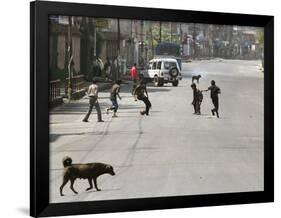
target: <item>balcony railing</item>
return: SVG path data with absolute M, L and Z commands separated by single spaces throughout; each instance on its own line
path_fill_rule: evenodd
M 49 81 L 49 101 L 51 102 L 61 97 L 60 89 L 60 85 L 61 81 L 59 80 L 52 80 L 54 81 Z

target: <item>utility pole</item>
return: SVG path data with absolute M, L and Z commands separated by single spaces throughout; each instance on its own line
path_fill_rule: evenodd
M 179 26 L 180 30 L 180 43 L 181 53 L 181 57 L 183 54 L 183 45 L 182 32 L 182 26 L 181 22 Z
M 120 79 L 120 62 L 119 64 L 120 56 L 120 42 L 121 38 L 120 33 L 120 20 L 121 19 L 117 18 L 117 33 L 118 31 L 117 35 L 118 39 L 117 37 L 117 79 Z
M 196 25 L 197 24 L 193 23 L 193 46 L 194 52 L 193 50 L 194 59 L 197 55 L 196 42 Z
M 154 57 L 154 40 L 152 26 L 152 21 L 150 21 L 150 27 L 151 41 L 152 57 Z
M 132 47 L 134 41 L 133 38 L 133 20 L 130 20 L 130 38 L 129 51 L 127 55 L 127 59 L 129 64 L 132 65 L 133 63 L 134 50 L 133 45 Z
M 170 22 L 170 42 L 172 42 L 172 22 Z
M 121 19 L 117 18 L 117 42 L 118 40 L 117 47 L 117 54 L 119 57 L 120 53 L 120 37 L 121 39 L 120 32 L 120 20 Z
M 72 48 L 72 18 L 70 15 L 68 18 L 68 47 L 67 51 L 68 57 L 68 88 L 67 92 L 68 98 L 68 103 L 70 103 L 72 96 L 72 71 L 71 73 L 73 55 L 72 52 L 73 51 Z
M 141 34 L 140 38 L 141 44 L 141 51 L 140 58 L 141 56 L 140 63 L 140 64 L 144 64 L 143 61 L 143 56 L 144 42 L 144 36 L 143 38 L 144 35 L 143 30 L 144 26 L 144 22 L 145 21 L 141 20 Z
M 183 33 L 182 28 L 182 24 L 180 22 L 180 43 L 182 44 L 183 39 L 182 38 L 182 31 Z
M 138 37 L 139 33 L 138 32 L 138 21 L 136 20 L 134 20 L 134 61 L 133 59 L 134 63 L 136 63 L 138 66 L 139 62 L 139 52 Z
M 96 29 L 96 22 L 94 18 L 93 19 L 94 34 L 94 43 L 93 41 L 94 46 L 93 55 L 95 59 L 97 58 L 96 55 L 97 48 L 96 50 L 97 44 Z
M 131 39 L 133 35 L 133 20 L 130 21 L 130 27 L 131 25 L 130 30 L 131 28 L 130 35 Z
M 160 21 L 159 35 L 159 43 L 161 43 L 162 39 L 162 22 Z

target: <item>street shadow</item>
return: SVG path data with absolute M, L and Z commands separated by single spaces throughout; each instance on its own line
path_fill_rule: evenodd
M 120 110 L 122 111 L 118 111 L 118 114 L 134 114 L 138 111 L 135 110 L 131 111 L 124 111 Z M 141 109 L 145 107 L 139 107 L 141 108 L 135 108 L 137 109 Z M 123 116 L 122 115 L 122 117 L 123 117 Z
M 136 110 L 140 110 L 144 108 L 145 107 L 144 103 L 143 105 L 135 104 L 137 105 L 125 104 L 121 104 L 120 102 L 119 107 L 118 114 L 124 114 L 128 113 L 131 114 L 136 113 Z M 86 114 L 86 110 L 82 112 L 81 110 L 79 111 L 76 110 L 80 109 L 78 108 L 74 110 L 76 111 L 65 110 L 62 110 L 50 113 L 48 114 L 53 115 L 84 115 Z M 49 124 L 58 124 L 62 123 L 66 124 L 67 122 L 54 122 L 50 121 Z M 56 141 L 57 139 L 55 135 L 50 138 L 51 142 Z M 97 113 L 93 107 L 93 110 L 91 114 L 91 116 L 96 116 Z M 152 111 L 150 112 L 157 113 L 161 112 L 163 111 L 159 111 L 155 110 L 157 111 Z M 107 105 L 102 108 L 104 108 L 110 106 L 110 104 Z M 132 111 L 122 111 L 124 110 L 134 110 Z M 105 124 L 108 121 L 104 121 Z M 102 109 L 102 114 L 104 113 Z M 71 124 L 74 122 L 69 122 Z M 141 102 L 140 100 L 139 102 Z M 106 116 L 105 114 L 104 116 Z M 94 120 L 93 122 L 95 122 Z M 90 121 L 89 123 L 91 123 Z
M 120 116 L 120 118 L 136 118 L 136 115 L 131 115 L 133 116 Z M 138 115 L 140 113 L 135 113 Z
M 63 110 L 58 112 L 52 113 L 49 114 L 52 115 L 77 115 L 75 114 L 79 115 L 84 114 L 84 116 L 87 112 L 88 111 L 83 112 L 71 111 L 73 112 L 69 111 L 63 111 Z
M 57 149 L 53 151 L 56 152 L 89 152 L 93 149 L 75 149 L 77 150 L 71 149 Z
M 85 194 L 88 193 L 101 192 L 105 192 L 114 191 L 118 191 L 122 189 L 118 188 L 114 188 L 112 189 L 102 189 L 101 191 L 91 190 L 85 192 Z
M 84 135 L 87 133 L 65 133 L 63 134 L 49 134 L 49 140 L 51 143 L 56 141 L 57 140 L 62 136 L 67 136 L 80 135 Z
M 23 208 L 17 208 L 17 209 L 22 215 L 26 215 L 29 216 L 30 210 L 29 212 L 29 208 L 21 207 Z
M 148 87 L 147 89 L 149 95 L 149 93 L 160 92 L 167 92 L 171 91 L 171 87 L 164 88 L 156 87 L 151 88 L 153 87 Z
M 172 91 L 169 89 L 173 87 L 172 86 L 164 85 L 164 87 L 160 88 L 162 87 L 156 87 L 151 83 L 149 83 L 145 86 L 147 86 L 148 95 L 151 92 L 165 92 Z M 132 93 L 133 85 L 131 84 L 127 84 L 125 85 L 121 85 L 120 94 L 122 98 L 122 93 Z
M 50 142 L 54 142 L 62 135 L 58 134 L 49 134 L 49 140 Z
M 164 111 L 156 110 L 152 110 L 149 112 L 154 113 L 160 113 Z
M 53 115 L 68 114 L 86 114 L 88 110 L 89 106 L 89 103 L 87 102 L 76 102 L 67 105 L 63 105 L 62 107 L 56 109 L 49 112 L 49 115 Z M 110 105 L 111 105 L 109 100 L 108 103 L 103 103 L 105 102 L 99 103 L 101 109 L 108 107 Z M 95 107 L 93 107 L 93 112 L 95 111 Z
M 201 116 L 207 119 L 220 119 L 218 118 L 214 115 L 214 116 L 210 114 L 203 114 L 199 115 L 195 115 L 199 117 Z
M 59 139 L 60 137 L 65 136 L 88 136 L 93 135 L 97 136 L 114 135 L 118 135 L 124 133 L 121 131 L 113 131 L 107 132 L 101 131 L 97 131 L 91 132 L 87 131 L 85 132 L 72 132 L 68 133 L 54 134 L 50 134 L 49 139 L 51 143 L 52 143 Z M 135 116 L 140 114 L 135 112 L 136 115 L 128 116 L 119 116 L 119 118 L 135 118 L 137 117 Z
M 139 115 L 139 111 L 133 110 L 135 111 L 125 111 L 121 112 L 123 111 L 118 111 L 118 114 L 134 114 L 138 113 Z M 151 113 L 160 113 L 164 111 L 157 110 L 153 111 L 155 110 L 150 110 Z M 136 109 L 143 109 L 146 107 L 144 106 L 142 107 Z M 124 117 L 123 115 L 122 117 Z
M 137 105 L 120 105 L 119 108 L 119 109 L 123 110 L 121 109 L 140 109 L 144 107 Z
M 87 131 L 89 132 L 84 132 L 76 133 L 78 132 L 70 133 L 54 134 L 50 134 L 50 135 L 49 139 L 51 143 L 52 142 L 56 141 L 59 137 L 64 136 L 74 136 L 89 135 L 95 135 L 100 136 L 98 135 L 102 135 L 106 134 L 102 131 L 92 132 Z
M 98 132 L 84 132 L 76 133 L 78 132 L 70 133 L 54 134 L 50 134 L 49 140 L 51 141 L 49 142 L 55 142 L 59 137 L 64 136 L 74 136 L 89 135 L 103 135 L 104 133 L 105 132 L 100 132 L 100 131 Z

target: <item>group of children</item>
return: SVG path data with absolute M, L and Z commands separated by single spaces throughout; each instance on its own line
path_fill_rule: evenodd
M 89 98 L 89 108 L 87 113 L 82 121 L 84 122 L 88 122 L 88 119 L 91 113 L 94 106 L 95 106 L 97 113 L 98 118 L 98 122 L 105 122 L 102 120 L 102 116 L 98 100 L 98 88 L 97 81 L 94 79 L 89 87 L 87 92 L 86 94 Z M 149 111 L 151 107 L 151 103 L 148 97 L 148 94 L 145 81 L 142 80 L 133 90 L 132 94 L 133 94 L 135 101 L 139 100 L 144 102 L 145 106 L 146 104 L 146 109 L 141 111 L 140 114 L 143 115 L 149 115 Z M 110 90 L 110 100 L 112 104 L 109 108 L 106 109 L 106 114 L 109 114 L 109 111 L 113 111 L 113 115 L 112 116 L 113 118 L 117 117 L 117 111 L 119 107 L 117 97 L 121 100 L 122 99 L 119 93 L 120 91 L 120 86 L 122 82 L 121 80 L 117 80 L 112 86 Z
M 210 91 L 210 96 L 212 100 L 214 107 L 211 111 L 213 116 L 216 115 L 219 119 L 219 111 L 218 113 L 219 105 L 219 101 L 218 94 L 220 94 L 220 88 L 216 84 L 214 80 L 212 80 L 211 85 L 208 89 L 204 90 L 199 90 L 194 82 L 193 84 L 192 82 L 191 87 L 193 91 L 193 99 L 192 104 L 194 108 L 194 114 L 201 115 L 201 104 L 203 100 L 203 92 Z M 98 100 L 98 88 L 97 81 L 94 79 L 92 84 L 89 87 L 87 94 L 89 98 L 89 108 L 87 113 L 82 122 L 87 122 L 90 115 L 93 107 L 95 106 L 97 113 L 98 118 L 98 122 L 103 122 L 100 108 Z M 144 102 L 146 109 L 139 112 L 142 115 L 149 115 L 149 111 L 151 108 L 151 103 L 148 94 L 145 81 L 141 80 L 138 85 L 134 84 L 132 93 L 134 97 L 135 101 L 139 100 Z M 113 104 L 108 108 L 106 110 L 106 114 L 109 114 L 109 111 L 113 111 L 113 118 L 117 117 L 117 111 L 119 107 L 117 97 L 121 100 L 122 99 L 119 93 L 120 91 L 120 86 L 122 82 L 121 80 L 117 80 L 112 86 L 110 90 L 110 100 Z
M 146 87 L 146 84 L 144 80 L 141 80 L 139 84 L 138 85 L 134 84 L 134 87 L 132 93 L 134 97 L 135 101 L 139 100 L 144 102 L 145 106 L 146 104 L 146 109 L 140 112 L 141 115 L 149 115 L 149 111 L 151 107 L 151 103 L 149 99 L 148 94 Z M 121 80 L 117 80 L 110 90 L 110 99 L 112 103 L 112 106 L 106 109 L 106 113 L 108 114 L 110 110 L 113 110 L 113 116 L 111 117 L 117 117 L 116 113 L 118 109 L 118 107 L 117 96 L 121 101 L 121 98 L 119 94 L 121 82 Z
M 212 100 L 214 107 L 211 111 L 213 116 L 216 115 L 218 119 L 219 117 L 219 111 L 218 113 L 219 105 L 219 101 L 218 94 L 222 93 L 221 92 L 220 89 L 216 84 L 214 80 L 211 81 L 211 86 L 207 88 L 209 89 L 203 90 L 199 90 L 194 82 L 193 84 L 192 82 L 191 87 L 193 91 L 193 99 L 192 103 L 194 107 L 194 114 L 200 115 L 201 113 L 201 104 L 203 100 L 203 93 L 201 92 L 210 91 L 210 96 Z M 198 84 L 198 81 L 197 82 Z

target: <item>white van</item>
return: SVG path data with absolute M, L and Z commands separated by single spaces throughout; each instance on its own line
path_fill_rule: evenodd
M 149 63 L 146 69 L 143 73 L 144 80 L 145 79 L 153 82 L 155 86 L 163 86 L 165 82 L 166 83 L 172 83 L 173 86 L 178 86 L 179 80 L 183 79 L 182 78 L 181 72 L 178 63 L 176 59 L 170 58 L 166 58 L 162 57 L 164 58 L 155 58 L 149 61 Z

